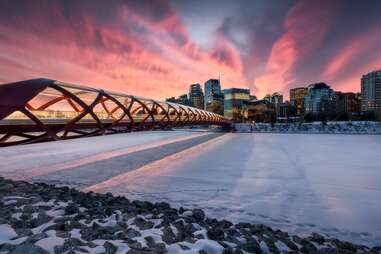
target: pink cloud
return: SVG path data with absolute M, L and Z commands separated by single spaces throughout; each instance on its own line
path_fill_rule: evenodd
M 7 66 L 0 71 L 0 82 L 9 82 L 24 79 L 44 77 L 125 92 L 136 95 L 154 98 L 163 98 L 187 92 L 189 84 L 196 82 L 202 83 L 213 76 L 223 72 L 224 79 L 231 82 L 232 86 L 237 84 L 241 85 L 245 83 L 241 71 L 239 55 L 234 48 L 226 42 L 219 44 L 217 48 L 225 53 L 224 57 L 214 55 L 212 52 L 199 48 L 189 40 L 186 29 L 181 20 L 163 0 L 163 6 L 165 15 L 155 18 L 151 15 L 145 16 L 145 11 L 139 12 L 132 10 L 127 6 L 121 7 L 109 21 L 102 24 L 98 24 L 91 11 L 80 16 L 80 21 L 73 17 L 67 18 L 57 7 L 50 10 L 54 17 L 46 16 L 41 16 L 34 18 L 33 9 L 30 9 L 29 23 L 22 22 L 16 18 L 0 26 L 0 66 Z M 53 20 L 54 25 L 48 23 L 49 18 Z M 35 13 L 44 12 L 39 8 Z
M 355 37 L 347 42 L 340 51 L 331 58 L 324 70 L 322 76 L 330 82 L 334 83 L 337 88 L 349 91 L 358 91 L 360 88 L 360 80 L 362 75 L 370 71 L 381 67 L 381 62 L 380 60 L 381 54 L 376 53 L 381 50 L 380 40 L 381 36 L 381 31 L 379 28 L 379 24 L 376 24 L 373 29 Z M 363 56 L 367 56 L 365 60 Z
M 301 59 L 306 58 L 319 46 L 326 35 L 332 23 L 338 8 L 333 5 L 331 1 L 299 1 L 289 12 L 284 22 L 284 32 L 278 40 L 274 43 L 264 72 L 255 79 L 255 84 L 258 96 L 263 96 L 267 93 L 277 91 L 287 93 L 287 89 L 295 82 L 296 78 L 293 68 Z

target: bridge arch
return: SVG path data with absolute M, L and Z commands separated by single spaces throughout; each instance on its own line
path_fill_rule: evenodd
M 58 140 L 123 132 L 160 129 L 190 125 L 226 125 L 231 124 L 229 120 L 220 115 L 191 107 L 178 104 L 137 97 L 131 95 L 65 83 L 59 81 L 47 79 L 35 79 L 0 85 L 0 146 L 38 142 L 52 140 Z

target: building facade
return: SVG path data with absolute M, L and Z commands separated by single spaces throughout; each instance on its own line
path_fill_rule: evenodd
M 376 70 L 362 76 L 361 81 L 361 111 L 365 112 L 370 111 L 376 112 L 381 110 L 381 70 Z
M 191 106 L 191 104 L 188 98 L 188 95 L 187 94 L 183 94 L 176 98 L 175 97 L 171 97 L 166 99 L 166 102 L 170 102 L 179 104 L 189 106 Z
M 339 92 L 335 92 L 335 100 L 336 112 L 341 113 L 350 114 L 359 112 L 361 107 L 360 102 L 359 95 L 355 93 L 349 92 L 345 93 Z
M 244 103 L 242 108 L 243 114 L 243 120 L 244 122 L 253 123 L 273 123 L 276 121 L 276 117 L 274 104 L 266 100 L 257 100 L 255 101 L 248 101 Z
M 224 116 L 229 119 L 235 122 L 241 122 L 243 119 L 243 114 L 242 109 L 244 102 L 246 102 L 250 100 L 250 90 L 248 89 L 236 88 L 229 88 L 231 89 L 227 89 L 223 90 L 224 98 Z
M 204 95 L 200 84 L 191 84 L 189 90 L 189 99 L 191 106 L 201 109 L 204 109 Z
M 223 106 L 224 98 L 223 94 L 221 91 L 220 81 L 216 79 L 211 79 L 204 83 L 204 92 L 205 92 L 204 96 L 204 100 L 205 110 L 222 115 L 224 114 L 224 104 Z
M 277 121 L 280 122 L 285 122 L 294 121 L 296 120 L 295 116 L 296 116 L 295 108 L 296 107 L 289 102 L 287 101 L 282 103 L 277 104 L 276 113 Z
M 326 111 L 326 110 L 325 106 L 328 101 L 332 99 L 333 94 L 333 90 L 325 83 L 321 82 L 322 83 L 317 83 L 309 85 L 308 88 L 308 92 L 306 97 L 305 98 L 305 112 L 306 114 L 310 113 L 315 114 L 321 113 Z
M 289 95 L 290 99 L 290 103 L 295 107 L 295 112 L 296 116 L 303 116 L 304 114 L 304 110 L 305 106 L 304 105 L 306 95 L 307 97 L 308 92 L 308 88 L 306 87 L 300 87 L 296 88 L 290 89 L 290 93 Z
M 277 104 L 283 103 L 283 95 L 277 92 L 273 93 L 270 97 L 270 102 L 274 104 L 275 105 L 279 105 Z

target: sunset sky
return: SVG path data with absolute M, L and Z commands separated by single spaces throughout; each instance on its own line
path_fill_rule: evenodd
M 186 93 L 190 83 L 203 83 L 210 78 L 221 78 L 222 87 L 248 87 L 258 98 L 276 91 L 284 93 L 287 98 L 289 88 L 307 85 L 314 82 L 325 81 L 335 90 L 359 92 L 361 75 L 375 69 L 381 68 L 381 0 L 310 1 L 268 0 L 257 1 L 251 0 L 157 0 L 98 1 L 88 0 L 75 1 L 69 0 L 56 1 L 52 0 L 1 0 L 0 5 L 0 83 L 42 77 L 128 93 L 141 96 L 159 99 Z

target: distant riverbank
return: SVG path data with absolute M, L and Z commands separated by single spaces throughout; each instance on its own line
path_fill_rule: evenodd
M 248 133 L 246 132 L 261 133 L 295 133 L 328 134 L 376 134 L 381 135 L 381 122 L 357 121 L 359 122 L 328 122 L 324 123 L 322 122 L 300 123 L 277 123 L 273 125 L 266 123 L 258 123 L 254 124 L 246 123 L 238 123 L 233 125 L 235 132 L 241 132 Z

